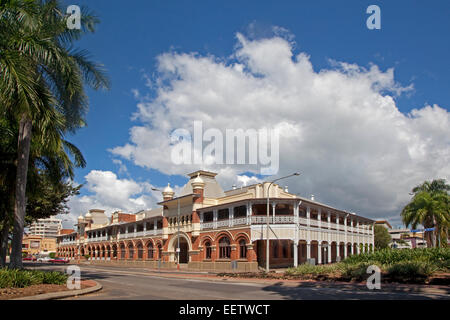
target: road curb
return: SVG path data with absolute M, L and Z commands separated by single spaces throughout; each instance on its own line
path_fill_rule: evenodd
M 11 299 L 9 300 L 48 300 L 64 298 L 77 296 L 86 294 L 96 292 L 102 289 L 102 285 L 98 282 L 94 280 L 91 280 L 96 282 L 96 285 L 92 287 L 87 288 L 78 290 L 73 290 L 69 291 L 57 292 L 43 294 L 32 296 L 28 296 L 19 298 Z

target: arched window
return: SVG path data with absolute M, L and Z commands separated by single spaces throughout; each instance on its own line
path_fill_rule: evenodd
M 207 243 L 206 241 L 204 245 L 205 247 L 205 259 L 211 259 L 212 253 L 211 243 L 208 240 Z
M 160 259 L 161 261 L 162 255 L 162 248 L 161 244 L 158 244 L 158 259 Z
M 120 249 L 120 257 L 121 259 L 125 259 L 126 252 L 124 244 L 121 244 Z
M 144 253 L 143 247 L 141 243 L 138 243 L 137 249 L 138 251 L 137 250 L 138 254 L 138 259 L 142 260 L 143 258 L 143 251 Z
M 246 241 L 243 239 L 239 241 L 239 247 L 240 257 L 241 259 L 245 259 L 247 256 L 247 250 Z
M 220 239 L 219 244 L 219 257 L 223 259 L 229 259 L 231 255 L 231 251 L 230 240 L 227 238 L 229 237 L 224 237 Z
M 132 244 L 129 244 L 128 249 L 128 259 L 133 259 L 134 255 L 134 248 Z
M 150 241 L 147 246 L 147 258 L 149 259 L 153 259 L 153 245 Z

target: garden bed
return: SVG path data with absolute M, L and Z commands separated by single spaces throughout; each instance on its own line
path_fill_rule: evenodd
M 68 278 L 67 274 L 55 271 L 50 272 L 37 270 L 24 270 L 0 269 L 0 300 L 11 299 L 48 293 L 64 291 L 68 291 L 66 283 Z M 81 281 L 80 285 L 82 289 L 95 285 L 92 281 Z
M 42 294 L 57 292 L 69 291 L 66 285 L 46 284 L 40 284 L 38 285 L 33 285 L 23 288 L 6 288 L 0 289 L 0 300 L 4 300 L 13 299 L 24 297 L 29 297 Z M 81 281 L 80 289 L 90 288 L 96 284 L 92 281 Z
M 386 283 L 432 284 L 450 285 L 450 248 L 433 248 L 431 249 L 407 249 L 397 250 L 387 249 L 359 255 L 352 256 L 339 263 L 324 265 L 313 265 L 303 264 L 295 268 L 289 268 L 285 273 L 277 273 L 273 272 L 269 273 L 262 272 L 256 273 L 223 273 L 217 275 L 223 277 L 255 278 L 264 279 L 297 280 L 336 281 L 359 282 L 366 281 L 370 274 L 367 273 L 367 268 L 372 265 L 376 265 L 381 270 L 381 282 Z

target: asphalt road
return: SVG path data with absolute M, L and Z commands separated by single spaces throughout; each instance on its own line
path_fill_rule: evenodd
M 163 277 L 167 273 L 156 274 L 152 271 L 141 268 L 131 268 L 81 265 L 81 278 L 99 281 L 104 286 L 101 291 L 88 295 L 67 299 L 88 300 L 110 300 L 114 299 L 153 300 L 181 299 L 186 300 L 282 300 L 286 299 L 305 300 L 315 300 L 319 299 L 334 300 L 358 299 L 367 300 L 397 300 L 450 299 L 449 293 L 412 293 L 377 290 L 371 290 L 364 288 L 356 289 L 354 285 L 334 286 L 296 284 L 270 283 L 257 283 L 235 282 L 221 280 L 195 279 L 177 279 Z M 67 266 L 53 266 L 32 263 L 26 266 L 40 269 L 55 270 L 64 270 Z

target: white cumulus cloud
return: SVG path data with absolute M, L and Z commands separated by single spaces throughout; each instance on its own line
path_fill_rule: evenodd
M 93 208 L 106 210 L 106 213 L 109 217 L 113 212 L 118 210 L 129 213 L 134 213 L 139 211 L 157 207 L 157 202 L 162 200 L 160 193 L 150 190 L 153 186 L 147 182 L 137 182 L 132 179 L 119 179 L 116 174 L 110 171 L 91 170 L 85 177 L 86 182 L 83 188 L 89 194 L 72 197 L 69 202 L 70 214 L 61 216 L 60 218 L 69 220 L 63 225 L 71 226 L 76 220 L 79 215 L 83 215 Z
M 158 72 L 151 87 L 152 93 L 147 99 L 141 95 L 134 118 L 139 122 L 130 129 L 130 142 L 110 150 L 115 155 L 130 160 L 139 166 L 156 169 L 168 175 L 185 173 L 198 169 L 199 165 L 176 165 L 170 161 L 170 133 L 177 128 L 185 128 L 191 131 L 194 120 L 202 120 L 204 129 L 217 128 L 224 133 L 226 129 L 276 127 L 280 128 L 280 167 L 279 176 L 300 170 L 302 176 L 281 182 L 292 191 L 304 196 L 315 195 L 316 200 L 369 217 L 397 217 L 403 205 L 408 201 L 411 188 L 426 179 L 448 178 L 450 171 L 450 125 L 449 112 L 436 104 L 413 109 L 408 115 L 399 111 L 394 100 L 397 96 L 412 89 L 411 85 L 403 86 L 395 81 L 393 68 L 383 71 L 374 64 L 367 68 L 344 62 L 332 62 L 329 68 L 315 71 L 307 53 L 296 54 L 290 41 L 278 36 L 255 40 L 250 40 L 237 33 L 237 45 L 232 56 L 225 58 L 188 53 L 166 53 L 159 56 L 157 62 Z M 117 180 L 109 174 L 92 173 L 95 180 L 111 179 L 110 191 L 102 191 L 93 183 L 90 187 L 101 199 L 115 206 L 133 205 L 129 197 L 144 190 L 142 186 L 130 180 Z M 259 167 L 250 165 L 204 165 L 203 169 L 216 170 L 228 189 L 233 184 L 251 183 L 257 180 L 241 176 L 245 172 L 259 173 Z M 114 194 L 113 190 L 127 190 L 121 195 Z

